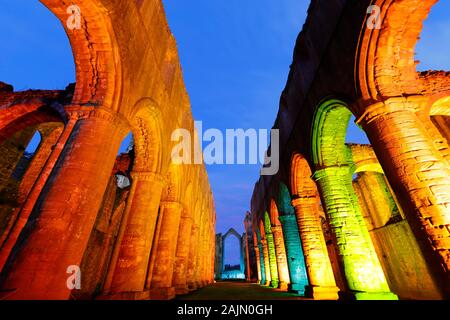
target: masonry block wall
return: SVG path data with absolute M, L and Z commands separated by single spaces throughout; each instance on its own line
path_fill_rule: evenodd
M 35 154 L 19 185 L 20 202 L 14 207 L 12 219 L 1 212 L 2 228 L 0 254 L 0 288 L 4 299 L 169 299 L 213 282 L 215 208 L 205 167 L 201 165 L 174 164 L 171 159 L 171 151 L 176 142 L 171 140 L 172 131 L 181 128 L 186 129 L 193 135 L 194 123 L 179 61 L 175 40 L 168 27 L 161 1 L 83 1 L 78 1 L 83 23 L 81 29 L 67 30 L 67 4 L 63 1 L 42 0 L 43 4 L 61 21 L 72 46 L 76 69 L 76 83 L 60 91 L 33 90 L 16 92 L 12 86 L 0 82 L 0 147 L 5 152 L 0 165 L 0 178 L 3 186 L 36 128 L 56 122 L 60 131 L 41 141 L 42 151 Z M 117 157 L 120 144 L 129 133 L 133 134 L 134 146 L 128 153 Z M 66 270 L 72 270 L 73 280 L 81 272 L 81 288 L 67 280 L 72 275 Z M 2 198 L 12 194 L 2 191 Z
M 254 225 L 264 220 L 264 213 L 270 209 L 272 199 L 285 184 L 299 218 L 297 235 L 307 241 L 289 248 L 289 241 L 284 237 L 287 251 L 307 249 L 305 256 L 309 282 L 326 279 L 324 275 L 314 278 L 321 264 L 314 265 L 309 263 L 308 239 L 314 239 L 317 229 L 309 226 L 316 213 L 311 206 L 323 209 L 322 224 L 328 255 L 321 255 L 321 262 L 330 262 L 339 295 L 314 295 L 314 289 L 305 293 L 315 299 L 355 298 L 360 299 L 446 299 L 450 298 L 449 233 L 450 212 L 448 208 L 450 190 L 449 151 L 448 142 L 450 106 L 449 72 L 437 71 L 417 72 L 414 57 L 414 49 L 424 21 L 437 0 L 369 1 L 311 0 L 306 22 L 297 39 L 292 63 L 286 86 L 281 94 L 278 114 L 273 127 L 280 130 L 280 170 L 275 176 L 261 176 L 255 185 L 251 203 L 251 212 Z M 347 127 L 352 115 L 356 118 L 355 122 L 366 133 L 371 145 L 346 144 Z M 381 11 L 381 29 L 367 28 L 369 5 L 378 5 Z M 293 231 L 286 227 L 286 218 L 279 215 L 284 233 Z M 318 196 L 310 192 L 310 179 L 318 190 Z M 261 270 L 268 267 L 262 258 L 256 266 Z M 337 293 L 336 289 L 322 288 L 322 292 Z M 299 167 L 298 158 L 305 159 L 305 164 Z

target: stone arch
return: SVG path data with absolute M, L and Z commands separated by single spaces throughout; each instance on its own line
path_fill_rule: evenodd
M 164 128 L 161 111 L 153 100 L 149 98 L 143 98 L 137 102 L 134 108 L 135 112 L 131 117 L 132 130 L 135 141 L 135 153 L 136 157 L 135 161 L 134 170 L 146 172 L 146 171 L 163 174 L 167 168 L 167 164 L 164 161 L 164 153 L 163 136 Z
M 222 275 L 222 279 L 225 279 L 227 273 L 225 269 L 225 243 L 228 237 L 233 236 L 237 239 L 239 243 L 240 261 L 240 266 L 239 273 L 235 276 L 238 278 L 244 278 L 245 267 L 244 266 L 244 258 L 243 241 L 242 237 L 234 228 L 230 228 L 221 238 L 222 246 L 222 254 L 221 252 L 222 258 L 222 267 L 221 265 L 222 270 L 221 275 Z
M 121 95 L 116 92 L 117 88 L 120 88 L 121 83 L 121 65 L 118 50 L 119 47 L 115 38 L 113 30 L 113 25 L 107 13 L 108 9 L 100 0 L 81 0 L 76 3 L 80 10 L 80 29 L 76 29 L 70 30 L 67 25 L 67 21 L 74 12 L 69 11 L 69 5 L 61 1 L 49 0 L 40 0 L 61 22 L 66 31 L 68 37 L 72 47 L 76 70 L 76 85 L 72 103 L 81 105 L 86 104 L 100 105 L 115 110 L 119 108 L 119 100 Z
M 376 0 L 371 3 L 380 7 L 381 11 L 381 29 L 370 29 L 365 26 L 369 15 L 364 21 L 358 46 L 358 53 L 356 65 L 361 94 L 363 98 L 376 100 L 380 97 L 399 96 L 406 94 L 416 94 L 419 89 L 426 87 L 416 70 L 416 66 L 414 58 L 414 48 L 422 29 L 423 21 L 428 15 L 432 6 L 439 0 L 406 0 L 402 1 L 388 0 Z
M 355 294 L 357 299 L 365 299 L 373 295 L 380 299 L 396 299 L 396 296 L 391 293 L 373 245 L 367 228 L 364 223 L 358 200 L 352 186 L 352 174 L 354 170 L 351 159 L 351 154 L 345 144 L 346 131 L 351 114 L 345 103 L 339 100 L 332 99 L 324 102 L 317 107 L 313 122 L 312 143 L 312 156 L 316 170 L 313 177 L 317 182 L 330 226 L 337 241 L 339 252 L 343 262 L 345 273 L 350 290 L 357 291 Z
M 278 272 L 280 283 L 280 289 L 287 289 L 290 282 L 289 272 L 286 254 L 286 250 L 285 245 L 282 227 L 279 217 L 279 213 L 275 199 L 271 197 L 269 201 L 269 215 L 271 223 L 271 230 L 273 234 L 274 240 L 274 244 L 276 253 L 276 257 Z
M 311 285 L 309 294 L 316 299 L 338 299 L 337 293 L 339 290 L 336 284 L 334 273 L 340 275 L 337 261 L 333 261 L 334 271 L 331 262 L 323 230 L 321 225 L 326 222 L 322 220 L 323 212 L 317 187 L 312 178 L 312 173 L 308 162 L 305 157 L 298 153 L 294 153 L 291 158 L 290 173 L 290 181 L 292 193 L 292 205 L 294 208 L 301 240 L 305 261 L 308 278 Z
M 384 172 L 379 162 L 373 149 L 370 145 L 351 144 L 347 144 L 347 147 L 352 156 L 352 161 L 354 169 L 354 173 L 365 172 L 374 172 L 384 174 Z
M 0 116 L 0 143 L 5 141 L 15 133 L 30 127 L 39 125 L 45 123 L 55 122 L 66 123 L 66 117 L 60 105 L 54 105 L 56 104 L 49 105 L 40 99 L 37 99 L 32 101 L 25 101 L 5 107 L 4 111 Z
M 321 104 L 315 115 L 312 128 L 312 158 L 316 169 L 331 166 L 344 166 L 348 165 L 348 152 L 345 146 L 345 139 L 348 126 L 352 113 L 343 101 L 335 99 L 331 99 Z
M 300 196 L 307 198 L 318 198 L 318 194 L 317 189 L 314 182 L 311 178 L 312 174 L 309 164 L 306 159 L 298 153 L 294 153 L 291 159 L 290 185 L 291 186 L 292 194 L 293 198 Z

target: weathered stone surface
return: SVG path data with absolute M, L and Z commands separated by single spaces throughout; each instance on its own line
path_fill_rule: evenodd
M 20 205 L 11 207 L 14 219 L 2 219 L 2 226 L 12 224 L 0 253 L 3 268 L 0 283 L 3 299 L 68 299 L 72 298 L 129 299 L 172 298 L 173 294 L 151 295 L 151 288 L 184 288 L 190 280 L 197 288 L 213 282 L 215 208 L 205 167 L 201 165 L 172 165 L 171 151 L 176 142 L 171 140 L 172 131 L 179 128 L 187 129 L 192 135 L 194 126 L 189 100 L 183 81 L 175 40 L 168 27 L 161 1 L 123 1 L 81 0 L 76 3 L 81 12 L 82 28 L 68 29 L 66 22 L 69 17 L 66 1 L 41 0 L 43 4 L 55 14 L 65 28 L 73 50 L 76 69 L 76 83 L 60 91 L 30 90 L 16 93 L 11 86 L 0 82 L 0 140 L 7 156 L 1 158 L 0 184 L 9 179 L 10 172 L 21 155 L 17 142 L 25 145 L 30 136 L 19 138 L 20 132 L 48 123 L 58 123 L 63 129 L 57 141 L 48 142 L 32 163 L 18 187 Z M 82 289 L 68 287 L 68 267 L 79 267 L 82 275 Z M 129 131 L 133 134 L 134 148 L 127 154 L 116 158 L 120 144 Z M 170 202 L 179 203 L 180 209 L 176 215 L 168 214 L 164 220 L 164 204 Z M 117 184 L 116 174 L 130 179 L 131 185 Z M 191 237 L 191 224 L 200 232 Z
M 252 220 L 254 225 L 262 221 L 271 200 L 279 191 L 281 185 L 286 184 L 297 208 L 298 224 L 303 247 L 307 248 L 314 238 L 317 243 L 317 223 L 312 223 L 317 210 L 309 210 L 301 203 L 309 203 L 309 209 L 323 207 L 331 233 L 325 237 L 334 275 L 343 297 L 349 293 L 359 299 L 387 299 L 396 297 L 414 299 L 450 297 L 450 235 L 449 228 L 450 218 L 449 203 L 450 185 L 448 133 L 450 76 L 448 72 L 440 71 L 417 72 L 414 49 L 424 20 L 437 0 L 369 1 L 313 0 L 308 11 L 308 17 L 296 42 L 293 61 L 286 86 L 281 95 L 279 109 L 273 129 L 280 129 L 280 170 L 275 176 L 262 176 L 256 184 L 251 201 Z M 421 269 L 425 263 L 429 272 L 409 283 L 399 275 L 412 265 L 399 263 L 403 256 L 384 252 L 393 250 L 392 243 L 394 238 L 414 250 L 414 261 Z M 356 122 L 366 133 L 372 146 L 346 145 L 347 125 L 353 114 Z M 303 172 L 297 167 L 292 175 L 292 161 L 299 154 L 310 167 L 320 192 L 320 200 L 309 193 L 311 172 Z M 381 28 L 367 28 L 367 9 L 372 4 L 381 8 Z M 357 181 L 352 189 L 352 176 L 356 173 L 369 176 L 373 172 L 385 175 L 388 183 L 381 188 L 378 180 Z M 412 233 L 395 229 L 396 223 L 401 223 L 405 217 Z M 267 267 L 263 260 L 256 260 L 259 270 Z M 309 249 L 305 249 L 306 262 L 310 256 Z M 426 289 L 421 294 L 417 290 L 418 285 Z M 394 207 L 392 200 L 399 211 L 393 217 Z M 409 238 L 413 234 L 417 247 Z M 313 281 L 313 273 L 309 273 L 309 280 Z M 302 177 L 293 181 L 291 176 Z

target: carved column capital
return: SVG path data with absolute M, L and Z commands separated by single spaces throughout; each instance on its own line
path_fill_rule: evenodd
M 315 171 L 312 177 L 313 180 L 318 181 L 322 179 L 327 178 L 331 176 L 340 176 L 348 174 L 349 175 L 351 171 L 350 172 L 351 167 L 347 165 L 342 165 L 344 166 L 332 166 L 320 169 Z
M 426 109 L 429 103 L 429 99 L 427 96 L 417 95 L 418 96 L 400 97 L 393 97 L 376 103 L 366 107 L 363 112 L 361 116 L 356 119 L 355 124 L 368 124 L 373 121 L 387 114 L 395 112 L 403 111 L 416 112 Z
M 131 127 L 127 119 L 121 115 L 107 108 L 91 105 L 74 105 L 68 105 L 64 107 L 69 120 L 76 121 L 84 119 L 90 119 L 94 118 L 104 120 L 109 122 L 113 124 L 125 135 L 129 131 Z

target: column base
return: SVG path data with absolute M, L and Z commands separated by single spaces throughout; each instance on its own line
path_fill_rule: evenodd
M 398 296 L 395 294 L 391 292 L 356 292 L 355 295 L 356 300 L 399 300 Z
M 334 287 L 312 286 L 308 286 L 307 285 L 306 290 L 307 295 L 311 297 L 315 300 L 338 300 L 339 298 L 339 291 L 340 291 L 338 287 Z
M 264 285 L 266 286 L 270 286 L 270 281 L 265 281 Z
M 98 300 L 150 300 L 150 292 L 151 291 L 147 290 L 146 291 L 138 292 L 125 292 L 106 294 L 101 295 L 96 297 L 95 299 Z
M 285 282 L 280 282 L 278 286 L 278 289 L 285 291 L 287 291 L 289 287 L 289 284 Z
M 175 287 L 175 291 L 176 295 L 184 295 L 189 293 L 189 290 L 187 285 L 183 285 L 185 286 L 177 286 Z
M 193 291 L 198 289 L 198 287 L 197 283 L 193 282 L 189 283 L 188 284 L 188 289 L 189 291 Z
M 305 296 L 306 294 L 306 287 L 304 285 L 296 284 L 290 284 L 289 287 L 289 291 L 293 293 L 297 294 L 301 296 Z
M 150 299 L 153 300 L 170 300 L 176 297 L 176 292 L 175 287 L 166 287 L 164 288 L 152 288 L 150 291 Z
M 274 288 L 278 288 L 279 286 L 279 281 L 271 281 L 270 284 L 270 286 Z

